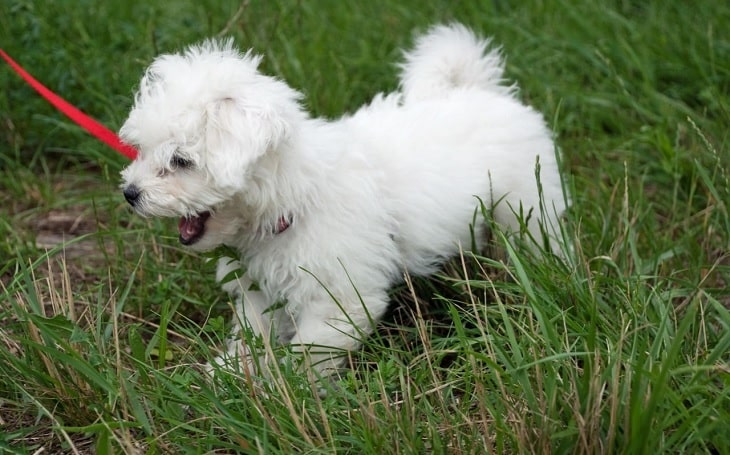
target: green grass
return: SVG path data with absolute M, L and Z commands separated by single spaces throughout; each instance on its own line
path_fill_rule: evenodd
M 114 129 L 123 122 L 141 72 L 154 56 L 222 32 L 266 55 L 262 68 L 303 91 L 310 112 L 332 118 L 355 109 L 377 92 L 395 89 L 398 49 L 431 23 L 457 20 L 496 38 L 507 55 L 507 74 L 521 85 L 520 97 L 545 114 L 561 147 L 567 184 L 573 194 L 569 238 L 575 253 L 567 260 L 533 258 L 528 251 L 506 248 L 506 262 L 467 254 L 448 265 L 440 276 L 401 287 L 392 292 L 396 310 L 352 357 L 353 367 L 338 381 L 323 384 L 291 370 L 286 362 L 266 381 L 226 372 L 207 382 L 198 365 L 215 355 L 224 337 L 229 305 L 204 258 L 180 250 L 170 221 L 144 220 L 129 213 L 117 188 L 124 159 L 80 131 L 37 96 L 5 66 L 0 66 L 0 376 L 0 452 L 20 453 L 402 453 L 730 453 L 730 213 L 730 3 L 717 1 L 576 2 L 395 1 L 360 2 L 228 1 L 0 1 L 0 46 L 52 89 Z M 273 347 L 279 356 L 289 356 L 286 347 Z

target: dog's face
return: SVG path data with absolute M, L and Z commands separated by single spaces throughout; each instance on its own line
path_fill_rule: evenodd
M 141 82 L 132 111 L 120 131 L 121 138 L 138 149 L 139 157 L 122 172 L 124 197 L 141 216 L 179 217 L 180 242 L 199 250 L 207 250 L 222 244 L 230 244 L 238 231 L 245 223 L 240 208 L 257 163 L 266 153 L 274 153 L 290 133 L 290 124 L 302 114 L 298 102 L 299 94 L 283 83 L 259 73 L 256 68 L 261 58 L 234 51 L 230 41 L 225 43 L 208 42 L 191 48 L 182 55 L 165 55 L 157 58 L 147 71 Z

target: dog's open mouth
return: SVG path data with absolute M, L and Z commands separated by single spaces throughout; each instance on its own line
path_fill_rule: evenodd
M 210 212 L 206 211 L 193 216 L 182 217 L 179 222 L 179 240 L 184 245 L 191 245 L 198 241 L 203 235 L 205 231 L 205 226 L 206 222 L 210 216 Z

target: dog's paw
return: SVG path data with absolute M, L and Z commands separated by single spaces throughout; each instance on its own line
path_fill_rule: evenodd
M 247 376 L 253 376 L 259 373 L 256 363 L 248 352 L 231 352 L 229 351 L 217 356 L 203 366 L 204 370 L 209 376 L 213 377 L 219 371 L 224 370 L 235 374 L 239 374 Z

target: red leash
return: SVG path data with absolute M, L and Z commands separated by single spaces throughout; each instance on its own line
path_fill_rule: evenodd
M 122 142 L 120 138 L 113 132 L 100 123 L 87 115 L 44 86 L 28 73 L 0 48 L 0 56 L 29 84 L 43 97 L 64 114 L 95 137 L 108 145 L 123 155 L 133 160 L 137 157 L 137 152 L 135 148 Z

